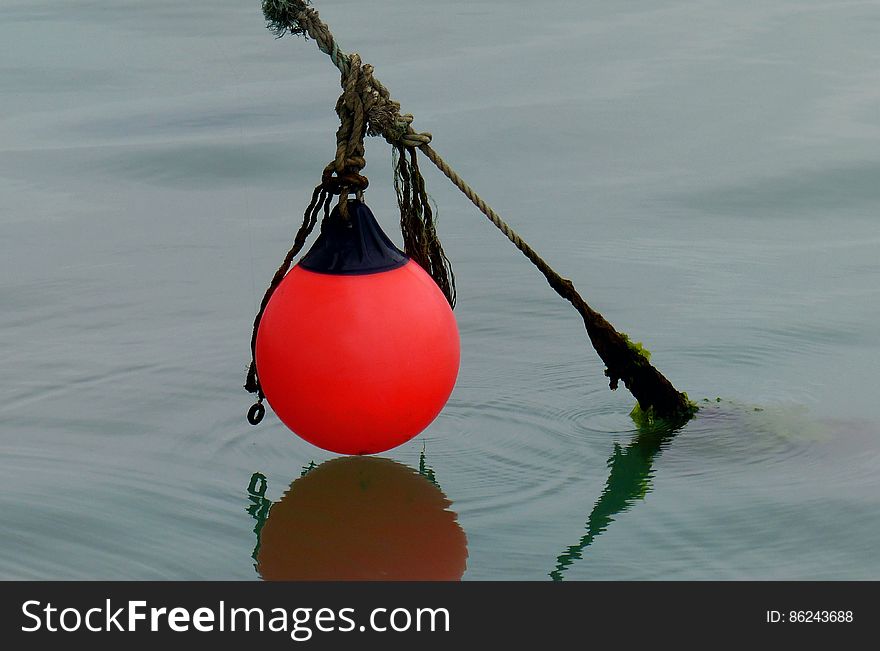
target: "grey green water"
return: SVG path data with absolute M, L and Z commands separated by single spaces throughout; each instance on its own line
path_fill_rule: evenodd
M 680 432 L 638 432 L 627 415 L 634 401 L 625 391 L 610 392 L 577 315 L 557 298 L 525 260 L 436 172 L 425 169 L 430 191 L 440 208 L 440 234 L 457 273 L 463 366 L 448 407 L 424 434 L 385 455 L 412 470 L 394 475 L 440 486 L 420 512 L 452 510 L 467 540 L 466 579 L 880 579 L 880 418 L 877 403 L 880 350 L 880 5 L 875 2 L 672 2 L 518 1 L 328 0 L 317 5 L 346 51 L 358 50 L 449 161 L 608 319 L 651 349 L 657 367 L 705 408 Z M 257 429 L 244 422 L 250 397 L 242 390 L 251 323 L 261 293 L 286 250 L 320 171 L 333 154 L 338 77 L 314 43 L 271 38 L 256 1 L 199 3 L 78 0 L 61 3 L 2 0 L 0 18 L 0 578 L 254 579 L 260 520 L 300 476 L 337 495 L 370 462 L 320 466 L 333 457 L 292 436 L 271 414 Z M 390 154 L 378 140 L 368 144 L 369 203 L 390 234 L 396 228 Z M 347 531 L 341 522 L 337 536 L 362 535 L 362 544 L 423 549 L 405 526 Z M 304 532 L 293 528 L 274 542 L 275 552 L 301 555 Z M 427 569 L 443 554 L 427 545 L 411 562 Z M 315 555 L 311 568 L 351 560 Z

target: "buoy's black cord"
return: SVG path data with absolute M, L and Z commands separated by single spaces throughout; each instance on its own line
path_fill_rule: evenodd
M 295 236 L 293 244 L 273 277 L 271 282 L 263 297 L 260 307 L 254 321 L 251 342 L 251 350 L 252 356 L 244 387 L 248 392 L 257 394 L 257 402 L 248 410 L 248 421 L 253 425 L 259 424 L 265 413 L 265 409 L 262 403 L 265 398 L 258 378 L 255 358 L 256 340 L 260 322 L 271 297 L 291 266 L 293 259 L 303 248 L 317 221 L 318 215 L 322 208 L 327 214 L 332 196 L 322 184 L 315 188 L 310 202 L 304 214 L 303 222 Z
M 265 408 L 262 403 L 262 399 L 259 399 L 256 403 L 252 405 L 247 414 L 247 420 L 252 425 L 256 425 L 261 422 L 265 414 Z

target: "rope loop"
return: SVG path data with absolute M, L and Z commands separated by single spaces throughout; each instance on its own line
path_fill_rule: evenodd
M 258 425 L 262 420 L 265 415 L 265 408 L 262 403 L 262 399 L 260 399 L 250 407 L 247 413 L 247 420 L 252 425 Z
M 369 179 L 358 172 L 344 172 L 340 175 L 332 165 L 328 165 L 323 172 L 321 185 L 330 195 L 347 195 L 353 192 L 357 193 L 361 193 L 369 186 Z

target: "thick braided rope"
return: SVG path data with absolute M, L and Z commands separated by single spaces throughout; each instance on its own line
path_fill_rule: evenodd
M 392 145 L 418 148 L 541 272 L 555 291 L 573 305 L 582 316 L 591 342 L 605 364 L 612 390 L 621 378 L 644 410 L 653 409 L 660 418 L 688 416 L 696 410 L 685 395 L 677 391 L 672 384 L 643 357 L 629 348 L 627 338 L 616 331 L 612 325 L 588 305 L 575 289 L 571 281 L 562 277 L 527 244 L 430 146 L 431 134 L 416 132 L 412 127 L 413 115 L 399 113 L 400 104 L 390 97 L 390 93 L 372 74 L 373 68 L 367 64 L 361 66 L 359 57 L 354 58 L 341 50 L 327 25 L 321 21 L 317 11 L 307 4 L 308 0 L 261 0 L 269 28 L 279 37 L 286 33 L 306 35 L 314 39 L 320 50 L 328 55 L 345 80 L 351 78 L 352 64 L 360 66 L 361 90 L 364 104 L 369 106 L 367 132 L 371 135 L 381 135 Z
M 695 408 L 686 395 L 678 392 L 665 376 L 639 355 L 633 355 L 629 347 L 627 338 L 622 335 L 599 313 L 592 309 L 576 290 L 572 282 L 560 275 L 464 181 L 446 161 L 428 144 L 418 147 L 435 165 L 507 238 L 544 276 L 552 288 L 581 314 L 591 343 L 605 364 L 611 388 L 615 390 L 621 378 L 646 412 L 654 411 L 658 416 L 678 419 L 693 414 Z
M 366 131 L 366 116 L 361 86 L 362 78 L 360 72 L 359 57 L 355 54 L 350 56 L 353 64 L 349 66 L 349 73 L 342 78 L 343 92 L 337 103 L 337 112 L 340 118 L 340 126 L 337 132 L 337 147 L 336 156 L 333 164 L 336 172 L 341 175 L 347 171 L 357 172 L 365 166 L 363 137 Z
M 372 76 L 373 66 L 366 64 L 361 66 L 359 57 L 355 54 L 348 54 L 342 51 L 327 25 L 321 20 L 317 11 L 302 0 L 263 0 L 263 11 L 270 21 L 269 25 L 275 34 L 280 36 L 287 32 L 306 35 L 314 40 L 321 51 L 328 55 L 345 80 L 362 77 L 362 96 L 369 115 L 369 131 L 371 135 L 381 135 L 392 144 L 417 147 L 431 142 L 431 134 L 415 132 L 411 127 L 413 115 L 399 113 L 400 104 L 392 99 L 388 90 L 379 80 Z M 351 75 L 353 65 L 361 69 L 361 75 Z
M 477 194 L 433 148 L 426 144 L 418 147 L 435 165 L 510 241 L 549 279 L 557 279 L 561 283 L 570 283 L 553 270 L 547 262 L 541 258 L 533 248 L 508 224 Z
M 419 148 L 444 175 L 546 276 L 562 279 L 455 171 L 429 144 L 432 138 L 431 133 L 415 131 L 412 127 L 413 115 L 399 113 L 399 103 L 391 99 L 389 90 L 371 74 L 374 68 L 369 64 L 361 65 L 360 56 L 343 52 L 327 26 L 320 18 L 317 10 L 298 0 L 264 0 L 264 13 L 268 4 L 274 12 L 266 16 L 287 14 L 285 20 L 299 27 L 299 31 L 314 39 L 319 49 L 328 55 L 343 77 L 352 86 L 358 78 L 362 81 L 363 89 L 369 97 L 368 113 L 373 113 L 369 122 L 371 131 L 386 138 L 391 144 Z M 336 167 L 340 171 L 346 152 L 343 143 L 338 144 Z M 362 69 L 361 75 L 352 74 L 352 66 Z M 287 27 L 281 31 L 275 26 L 274 31 L 279 35 L 285 31 L 292 31 Z

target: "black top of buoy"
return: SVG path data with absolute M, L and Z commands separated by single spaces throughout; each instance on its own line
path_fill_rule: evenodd
M 348 200 L 348 219 L 343 219 L 339 212 L 339 207 L 334 208 L 329 217 L 323 220 L 320 235 L 306 255 L 299 261 L 299 266 L 313 272 L 346 275 L 357 275 L 377 273 L 394 269 L 407 263 L 409 258 L 395 246 L 381 228 L 369 208 L 360 200 Z

